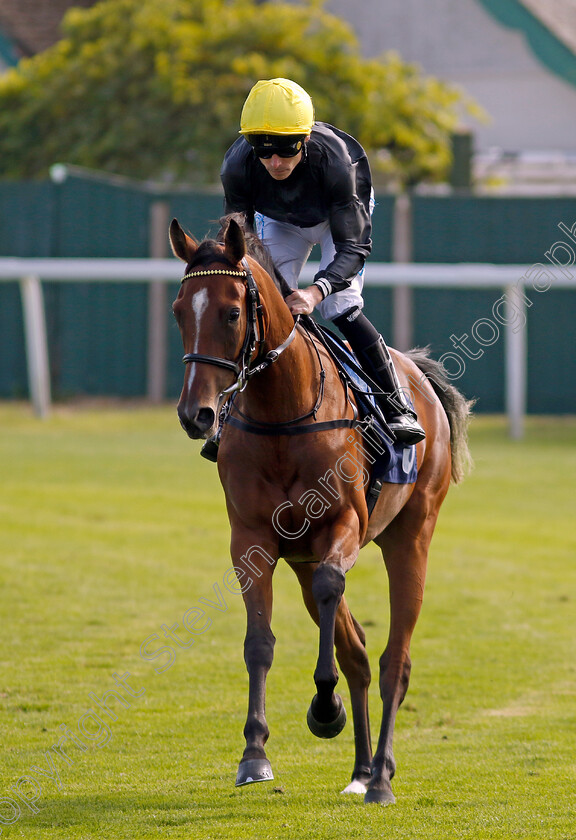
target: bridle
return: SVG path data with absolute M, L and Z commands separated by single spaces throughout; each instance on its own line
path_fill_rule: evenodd
M 246 298 L 247 324 L 242 346 L 237 361 L 206 354 L 186 353 L 182 360 L 185 364 L 199 362 L 224 368 L 235 372 L 236 381 L 230 386 L 222 390 L 219 395 L 220 402 L 232 393 L 231 399 L 224 404 L 221 413 L 221 424 L 227 423 L 251 433 L 262 435 L 275 435 L 282 434 L 293 435 L 344 428 L 355 428 L 358 424 L 358 411 L 350 397 L 347 382 L 340 374 L 345 390 L 346 402 L 350 404 L 354 415 L 352 419 L 335 419 L 316 423 L 317 414 L 323 401 L 326 373 L 318 347 L 310 328 L 314 324 L 303 323 L 302 327 L 313 347 L 318 361 L 319 385 L 316 401 L 311 410 L 286 422 L 262 422 L 247 416 L 234 401 L 235 397 L 245 389 L 251 377 L 263 371 L 276 361 L 294 340 L 300 320 L 300 315 L 296 315 L 294 325 L 286 340 L 274 349 L 264 353 L 264 328 L 263 313 L 259 290 L 247 260 L 242 259 L 243 269 L 201 269 L 187 273 L 182 279 L 182 283 L 194 277 L 213 275 L 225 275 L 244 278 L 246 283 Z M 312 417 L 315 422 L 303 426 L 298 424 Z M 256 359 L 252 362 L 257 343 L 259 347 Z M 232 408 L 236 416 L 232 416 Z
M 292 342 L 296 334 L 299 316 L 295 318 L 294 327 L 285 341 L 277 347 L 264 354 L 264 330 L 263 313 L 259 290 L 247 260 L 242 259 L 243 270 L 225 269 L 203 269 L 187 273 L 182 279 L 181 284 L 191 278 L 212 275 L 226 275 L 244 278 L 246 283 L 246 299 L 247 321 L 246 329 L 241 350 L 236 361 L 210 355 L 197 353 L 186 353 L 181 361 L 186 364 L 196 362 L 214 365 L 233 371 L 237 380 L 230 386 L 220 392 L 220 398 L 235 392 L 242 392 L 246 387 L 250 377 L 264 370 L 275 361 Z M 258 343 L 259 347 L 258 355 L 252 364 L 252 359 Z

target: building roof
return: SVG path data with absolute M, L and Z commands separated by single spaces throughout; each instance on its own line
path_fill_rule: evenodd
M 60 25 L 65 12 L 72 6 L 80 6 L 87 7 L 95 4 L 95 0 L 0 0 L 0 32 L 6 45 L 10 43 L 14 54 L 18 57 L 31 56 L 46 49 L 62 37 Z
M 570 84 L 576 87 L 576 0 L 477 0 L 500 24 L 522 32 L 536 58 L 550 70 Z
M 576 0 L 522 0 L 522 4 L 537 18 L 560 40 L 576 55 Z
M 9 39 L 19 52 L 25 55 L 32 55 L 49 47 L 61 37 L 60 25 L 65 12 L 72 6 L 90 7 L 97 0 L 0 0 L 0 29 L 5 39 Z M 576 0 L 479 0 L 483 5 L 504 23 L 523 29 L 529 20 L 521 12 L 525 10 L 576 56 Z

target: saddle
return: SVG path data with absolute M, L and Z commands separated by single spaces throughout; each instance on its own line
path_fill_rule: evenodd
M 382 390 L 366 373 L 349 347 L 341 338 L 309 316 L 300 316 L 304 327 L 320 341 L 335 363 L 345 387 L 354 394 L 359 414 L 357 427 L 361 430 L 365 452 L 365 456 L 370 463 L 370 478 L 366 487 L 366 499 L 370 516 L 381 491 L 383 483 L 406 484 L 415 482 L 417 477 L 416 446 L 396 442 L 376 397 Z

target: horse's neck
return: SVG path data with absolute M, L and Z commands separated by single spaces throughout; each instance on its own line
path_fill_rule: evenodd
M 320 385 L 320 366 L 316 352 L 301 330 L 297 330 L 294 340 L 266 370 L 253 378 L 241 397 L 240 405 L 243 411 L 259 422 L 285 422 L 305 414 L 313 409 L 317 401 Z M 293 319 L 273 281 L 266 275 L 266 283 L 258 280 L 266 312 L 266 327 L 265 342 L 262 351 L 264 355 L 280 346 L 288 337 L 294 326 Z

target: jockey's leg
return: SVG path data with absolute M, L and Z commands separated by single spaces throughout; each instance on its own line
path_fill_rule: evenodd
M 382 390 L 383 394 L 378 400 L 383 410 L 390 429 L 398 441 L 409 444 L 416 443 L 424 438 L 425 434 L 417 420 L 416 414 L 409 404 L 400 383 L 389 352 L 384 340 L 362 310 L 364 304 L 362 294 L 364 275 L 364 269 L 352 279 L 348 288 L 329 296 L 316 307 L 322 316 L 332 321 L 349 343 L 360 362 Z M 321 268 L 325 268 L 334 257 L 335 248 L 328 228 L 321 242 L 322 252 Z
M 408 444 L 414 444 L 424 439 L 425 434 L 417 419 L 416 414 L 408 402 L 397 375 L 391 356 L 383 338 L 358 307 L 355 307 L 332 320 L 348 341 L 359 360 L 368 373 L 382 390 L 383 396 L 377 399 L 384 411 L 388 426 L 398 441 Z
M 316 228 L 302 228 L 292 224 L 275 220 L 255 212 L 254 228 L 258 236 L 267 248 L 277 269 L 282 275 L 292 290 L 297 290 L 300 273 L 309 257 L 313 245 L 318 241 L 315 234 Z

